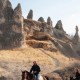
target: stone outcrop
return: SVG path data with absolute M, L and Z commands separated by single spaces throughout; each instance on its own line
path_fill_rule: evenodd
M 12 6 L 9 0 L 0 0 L 0 24 L 10 21 L 12 19 L 13 11 Z
M 44 18 L 42 17 L 41 16 L 38 20 L 38 21 L 43 22 L 45 22 Z
M 56 52 L 57 50 L 53 45 L 48 42 L 43 41 L 31 40 L 27 40 L 27 42 L 26 42 L 28 45 L 33 47 L 34 48 L 43 48 L 44 50 L 48 50 L 52 52 Z
M 12 36 L 15 37 L 11 40 L 14 40 L 11 42 L 14 42 L 14 46 L 18 46 L 22 45 L 23 35 L 23 21 L 22 12 L 21 5 L 19 3 L 15 9 L 14 9 L 12 23 Z
M 50 17 L 47 18 L 47 22 L 46 23 L 43 17 L 41 17 L 37 20 L 39 21 L 32 20 L 33 18 L 33 12 L 31 9 L 28 14 L 27 19 L 24 19 L 22 15 L 22 11 L 21 6 L 19 3 L 16 8 L 13 10 L 12 6 L 9 0 L 0 0 L 0 49 L 2 48 L 13 47 L 17 47 L 22 46 L 25 41 L 26 43 L 26 40 L 34 39 L 35 40 L 39 40 L 37 41 L 41 40 L 42 41 L 49 40 L 54 42 L 53 38 L 54 39 L 55 38 L 66 42 L 68 41 L 70 42 L 71 40 L 69 39 L 69 35 L 67 35 L 63 28 L 63 26 L 61 20 L 59 20 L 54 28 L 53 29 L 52 21 Z M 76 33 L 74 37 L 73 42 L 78 42 L 79 38 L 78 33 L 78 27 L 76 27 Z
M 63 28 L 63 26 L 61 20 L 59 20 L 56 25 L 55 28 L 59 30 L 64 31 Z
M 53 26 L 52 21 L 50 17 L 47 18 L 47 19 L 48 31 L 50 35 L 53 35 Z
M 5 17 L 7 22 L 11 22 L 13 14 L 13 11 L 12 6 L 10 2 L 11 1 L 7 1 L 7 4 L 5 8 L 4 9 L 4 17 Z
M 13 23 L 12 30 L 17 33 L 21 33 L 22 32 L 23 22 L 22 12 L 21 5 L 19 3 L 15 9 L 14 8 L 13 19 Z
M 13 16 L 13 20 L 18 23 L 21 23 L 22 16 L 22 12 L 21 5 L 19 3 L 16 8 L 14 10 Z
M 24 28 L 25 34 L 30 35 L 32 35 L 36 37 L 34 34 L 34 33 L 38 32 L 44 34 L 45 33 L 49 33 L 47 34 L 53 35 L 53 27 L 49 25 L 48 26 L 46 22 L 42 23 L 44 22 L 40 23 L 42 22 L 33 21 L 25 19 L 24 22 Z M 39 36 L 40 36 L 40 35 L 39 34 Z
M 33 19 L 33 10 L 30 10 L 28 14 L 27 19 Z
M 63 38 L 67 38 L 67 35 L 63 28 L 63 26 L 61 20 L 59 20 L 53 30 L 53 35 L 57 38 L 62 39 Z
M 50 17 L 48 17 L 47 20 L 47 24 L 51 26 L 52 26 L 52 21 Z
M 12 6 L 9 0 L 0 0 L 0 49 L 16 47 L 21 45 L 22 37 L 23 37 L 22 30 L 23 19 L 22 16 L 22 12 L 20 4 L 18 4 L 18 5 L 13 11 Z
M 79 30 L 77 25 L 75 29 L 76 31 L 76 32 L 73 38 L 73 43 L 78 43 L 79 41 L 79 36 L 78 32 Z

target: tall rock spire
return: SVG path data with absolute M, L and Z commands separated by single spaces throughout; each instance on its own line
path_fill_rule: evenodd
M 7 4 L 4 10 L 6 12 L 4 12 L 7 23 L 8 22 L 12 21 L 13 11 L 11 2 L 8 0 L 7 3 Z M 6 13 L 6 14 L 5 15 L 5 13 Z
M 0 0 L 0 21 L 1 25 L 3 23 L 5 23 L 5 21 L 10 21 L 12 19 L 13 11 L 12 6 L 9 0 Z
M 19 3 L 18 5 L 13 11 L 12 6 L 9 0 L 0 0 L 0 31 L 1 33 L 0 38 L 1 48 L 11 47 L 9 48 L 14 47 L 21 46 L 22 45 L 23 37 L 23 30 L 22 32 L 23 28 L 23 20 L 21 6 Z
M 33 19 L 33 10 L 30 10 L 28 14 L 27 19 Z
M 63 21 L 59 20 L 56 25 L 55 28 L 59 30 L 64 31 L 63 28 L 62 22 Z
M 47 24 L 51 26 L 52 26 L 52 21 L 50 17 L 48 17 L 47 20 Z
M 79 41 L 79 36 L 78 32 L 79 30 L 77 25 L 75 29 L 76 31 L 76 32 L 74 36 L 73 41 L 74 43 L 78 43 Z
M 15 9 L 14 8 L 13 19 L 15 22 L 19 22 L 20 24 L 22 17 L 22 11 L 20 3 L 19 3 Z

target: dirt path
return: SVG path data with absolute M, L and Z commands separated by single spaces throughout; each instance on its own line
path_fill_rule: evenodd
M 54 63 L 55 61 L 55 65 L 56 65 L 54 69 L 52 70 L 54 71 L 60 68 L 61 67 L 61 63 L 55 58 L 54 58 L 42 49 L 40 49 L 43 53 L 47 55 Z

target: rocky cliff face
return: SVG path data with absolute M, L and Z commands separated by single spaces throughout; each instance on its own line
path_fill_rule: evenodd
M 20 45 L 21 44 L 22 36 L 22 32 L 21 34 L 22 28 L 22 21 L 21 23 L 22 17 L 22 13 L 21 9 L 20 4 L 13 10 L 12 6 L 9 0 L 0 0 L 0 47 L 1 49 L 4 48 L 2 49 L 10 47 L 15 47 L 16 45 L 16 47 Z
M 62 51 L 62 53 L 66 54 L 67 53 L 74 53 L 74 54 L 80 51 L 79 50 L 79 49 L 74 50 L 74 48 L 73 50 L 75 44 L 74 43 L 74 42 L 78 42 L 79 38 L 78 33 L 78 27 L 76 27 L 76 33 L 74 37 L 74 39 L 71 39 L 69 35 L 64 31 L 63 26 L 61 20 L 58 21 L 55 27 L 53 27 L 52 21 L 50 17 L 47 18 L 47 21 L 45 21 L 43 17 L 41 17 L 36 21 L 32 20 L 33 18 L 33 12 L 34 11 L 30 10 L 28 15 L 27 18 L 29 19 L 24 19 L 22 16 L 22 11 L 21 6 L 19 3 L 17 6 L 13 11 L 13 9 L 11 4 L 9 0 L 0 0 L 0 49 L 4 48 L 19 47 L 23 45 L 23 43 L 27 43 L 26 44 L 31 46 L 33 47 L 37 46 L 41 48 L 41 47 L 45 49 L 47 49 L 51 51 L 56 50 L 58 49 Z M 55 45 L 55 49 L 54 49 L 52 45 L 54 45 Z M 45 41 L 50 41 L 47 43 L 45 43 Z M 51 46 L 50 43 L 52 44 Z M 45 48 L 43 47 L 46 46 Z M 33 41 L 34 40 L 36 41 Z M 40 42 L 41 41 L 43 42 Z M 70 52 L 67 52 L 68 51 Z
M 42 34 L 47 33 L 51 35 L 53 35 L 53 27 L 49 25 L 48 26 L 46 22 L 38 22 L 33 20 L 29 20 L 25 19 L 24 22 L 24 31 L 26 31 L 26 34 L 30 34 L 33 35 L 35 33 L 33 32 L 39 31 L 37 32 L 42 32 L 44 33 Z

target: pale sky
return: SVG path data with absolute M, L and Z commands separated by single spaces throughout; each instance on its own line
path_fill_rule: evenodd
M 53 22 L 53 26 L 55 26 L 55 24 L 56 24 L 58 20 L 62 20 L 64 30 L 69 34 L 75 34 L 75 27 L 77 24 L 80 30 L 80 0 L 11 0 L 11 2 L 14 9 L 16 7 L 18 3 L 22 3 L 21 4 L 23 15 L 26 19 L 26 17 L 30 9 L 32 9 L 34 13 L 34 20 L 36 20 L 40 17 L 42 17 L 40 16 L 44 17 L 44 18 L 46 22 L 47 17 L 50 16 Z M 79 30 L 79 34 L 80 36 L 80 32 Z

